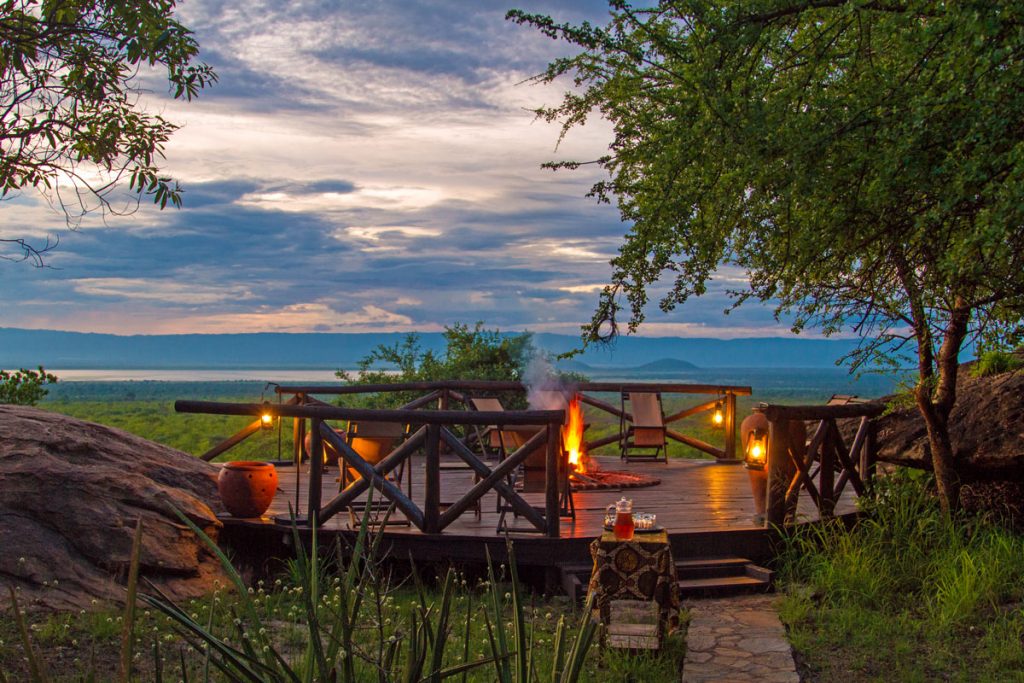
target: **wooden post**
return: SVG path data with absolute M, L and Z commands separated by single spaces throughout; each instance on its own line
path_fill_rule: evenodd
M 439 452 L 440 438 L 440 425 L 431 422 L 427 427 L 425 452 L 424 532 L 429 533 L 440 533 L 440 456 Z
M 558 435 L 553 425 L 549 423 L 546 427 L 546 439 L 545 496 L 545 516 L 547 537 L 558 538 L 560 533 L 559 478 L 559 442 Z
M 450 393 L 448 388 L 444 387 L 439 391 L 438 402 L 438 410 L 448 410 L 450 406 Z M 442 441 L 439 436 L 438 441 L 438 451 L 439 455 L 450 453 L 450 450 L 445 442 Z
M 320 419 L 312 418 L 311 424 L 310 468 L 307 518 L 310 525 L 315 524 L 319 517 L 319 511 L 321 500 L 321 489 L 323 458 L 323 443 L 320 428 L 323 423 Z
M 736 447 L 736 395 L 730 391 L 726 393 L 724 417 L 725 439 L 725 460 L 737 460 Z
M 819 516 L 824 519 L 833 516 L 835 505 L 835 475 L 836 455 L 835 450 L 837 446 L 832 430 L 833 420 L 828 420 L 832 425 L 824 425 L 826 430 L 825 437 L 820 452 L 820 463 L 818 483 L 820 498 Z
M 294 514 L 299 516 L 301 508 L 301 476 L 302 458 L 305 446 L 306 428 L 306 420 L 303 418 L 294 418 L 293 431 L 294 442 L 293 447 L 294 466 L 296 474 L 296 483 L 294 509 Z
M 790 478 L 788 446 L 789 424 L 787 420 L 769 421 L 769 438 L 766 467 L 768 480 L 767 485 L 766 514 L 766 525 L 771 526 L 781 526 L 785 523 L 786 511 L 786 496 Z
M 874 419 L 867 419 L 865 441 L 861 451 L 860 470 L 861 478 L 869 492 L 872 491 L 877 459 L 877 425 Z

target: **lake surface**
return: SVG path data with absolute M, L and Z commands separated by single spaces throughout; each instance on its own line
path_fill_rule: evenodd
M 50 388 L 50 399 L 85 400 L 116 400 L 120 395 L 130 399 L 177 397 L 239 396 L 262 393 L 267 383 L 288 384 L 332 384 L 338 382 L 334 369 L 280 370 L 259 368 L 255 369 L 90 369 L 50 370 L 61 379 L 61 383 Z M 857 377 L 840 368 L 701 368 L 671 373 L 645 374 L 608 368 L 589 371 L 587 376 L 594 381 L 656 381 L 678 383 L 750 386 L 755 401 L 800 398 L 824 401 L 834 394 L 852 394 L 867 398 L 875 398 L 894 393 L 902 376 L 874 374 Z
M 255 381 L 285 383 L 320 383 L 337 381 L 336 369 L 291 370 L 257 369 L 236 369 L 226 370 L 204 369 L 46 369 L 56 375 L 61 381 L 78 382 L 123 382 L 146 381 L 187 382 L 208 382 Z

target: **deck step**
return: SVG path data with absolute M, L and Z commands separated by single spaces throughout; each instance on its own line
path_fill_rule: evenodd
M 675 564 L 679 589 L 682 595 L 707 595 L 726 594 L 747 591 L 769 591 L 772 586 L 773 571 L 757 565 L 748 559 L 739 557 L 705 557 L 677 561 Z M 571 599 L 582 600 L 585 596 L 592 569 L 591 564 L 568 564 L 560 566 L 562 588 Z
M 679 590 L 682 595 L 715 595 L 749 591 L 769 591 L 772 586 L 773 571 L 755 564 L 748 559 L 736 557 L 714 557 L 712 558 L 700 558 L 677 562 L 676 566 Z
M 762 579 L 744 575 L 680 580 L 678 584 L 680 592 L 685 595 L 702 594 L 720 594 L 733 591 L 754 590 L 767 590 L 769 586 L 768 582 Z

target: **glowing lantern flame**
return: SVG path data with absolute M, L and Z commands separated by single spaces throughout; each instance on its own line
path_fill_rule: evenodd
M 584 429 L 584 420 L 583 413 L 578 396 L 574 396 L 566 408 L 566 421 L 562 428 L 562 439 L 564 448 L 568 455 L 568 464 L 573 472 L 585 472 L 583 439 Z

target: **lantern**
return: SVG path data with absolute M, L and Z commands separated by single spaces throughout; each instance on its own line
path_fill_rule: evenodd
M 712 415 L 712 422 L 715 427 L 721 427 L 724 422 L 724 418 L 723 405 L 720 400 L 716 405 L 714 411 Z
M 270 406 L 269 402 L 264 402 L 264 407 L 260 417 L 260 424 L 263 429 L 272 429 L 274 422 L 274 417 L 270 410 Z
M 745 451 L 744 464 L 748 469 L 759 470 L 763 470 L 767 464 L 768 444 L 768 433 L 766 429 L 757 428 L 748 433 L 745 445 Z

